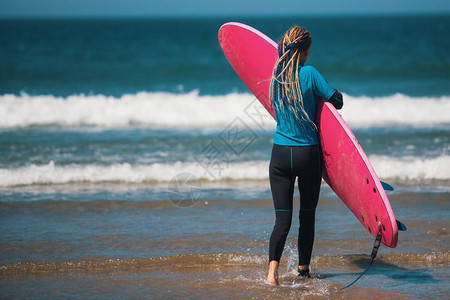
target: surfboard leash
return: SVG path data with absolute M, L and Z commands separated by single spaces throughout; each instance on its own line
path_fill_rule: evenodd
M 365 271 L 360 274 L 353 282 L 346 286 L 342 288 L 338 289 L 338 291 L 340 291 L 350 287 L 355 283 L 364 275 L 368 272 L 373 263 L 375 258 L 376 258 L 381 242 L 382 234 L 382 229 L 381 222 L 379 222 L 379 230 L 376 237 L 371 255 L 371 260 L 368 266 L 365 270 Z

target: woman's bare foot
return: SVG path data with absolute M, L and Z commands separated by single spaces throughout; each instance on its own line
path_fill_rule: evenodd
M 268 283 L 272 285 L 279 285 L 278 278 L 278 262 L 274 260 L 275 261 L 271 261 L 269 265 L 269 270 L 267 280 Z

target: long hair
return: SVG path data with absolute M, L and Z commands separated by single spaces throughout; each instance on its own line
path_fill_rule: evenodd
M 312 41 L 309 31 L 299 26 L 295 26 L 287 31 L 281 40 L 278 45 L 278 53 L 279 57 L 273 69 L 272 81 L 270 95 L 272 107 L 276 112 L 278 117 L 286 118 L 288 112 L 292 113 L 303 129 L 305 121 L 308 123 L 317 131 L 317 127 L 311 120 L 304 108 L 302 93 L 299 78 L 299 66 L 300 62 L 305 63 Z

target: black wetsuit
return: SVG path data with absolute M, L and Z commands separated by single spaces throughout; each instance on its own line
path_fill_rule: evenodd
M 315 224 L 315 213 L 319 197 L 322 174 L 322 155 L 320 145 L 300 146 L 285 146 L 274 144 L 272 151 L 269 169 L 269 177 L 276 217 L 275 224 L 270 238 L 269 253 L 269 262 L 274 260 L 279 262 L 284 248 L 285 242 L 291 226 L 293 207 L 293 197 L 295 181 L 298 177 L 298 186 L 300 194 L 300 209 L 299 216 L 300 224 L 298 238 L 299 265 L 309 265 L 310 263 L 314 240 Z M 337 90 L 329 100 L 336 108 L 340 109 L 343 105 L 342 96 Z

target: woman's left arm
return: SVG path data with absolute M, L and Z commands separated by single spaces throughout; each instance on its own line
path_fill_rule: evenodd
M 313 67 L 310 67 L 311 71 L 312 81 L 314 85 L 314 90 L 315 94 L 329 102 L 333 104 L 336 109 L 341 109 L 343 106 L 343 98 L 342 94 L 335 89 L 331 87 L 325 78 Z
M 343 106 L 343 96 L 339 91 L 335 90 L 335 92 L 328 100 L 337 110 L 341 109 Z

